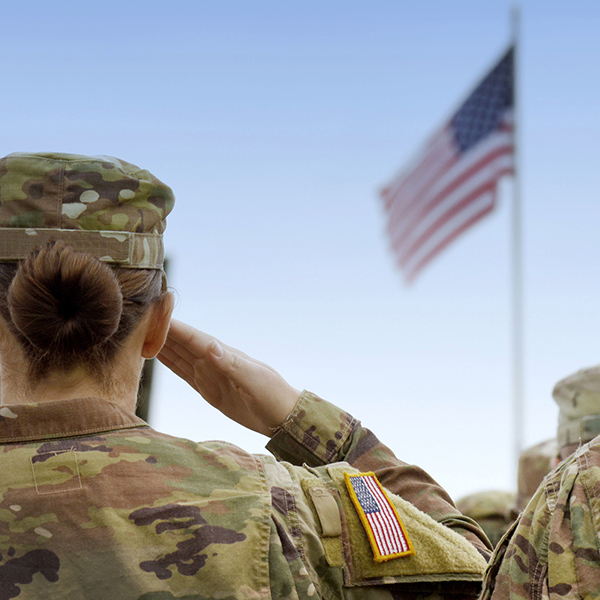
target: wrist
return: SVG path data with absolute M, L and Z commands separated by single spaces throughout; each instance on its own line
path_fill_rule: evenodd
M 268 436 L 271 437 L 275 434 L 292 415 L 302 395 L 302 392 L 288 385 L 286 390 L 281 394 L 277 404 L 277 409 L 274 413 L 275 418 L 272 420 L 274 421 L 272 425 L 268 427 Z

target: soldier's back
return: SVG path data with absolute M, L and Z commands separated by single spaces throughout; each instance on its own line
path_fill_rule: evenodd
M 391 502 L 402 515 L 414 551 L 385 562 L 374 560 L 371 544 L 345 484 L 345 474 L 357 474 L 349 463 L 333 463 L 313 468 L 292 465 L 269 456 L 252 455 L 226 442 L 197 443 L 156 432 L 141 420 L 110 403 L 90 398 L 5 407 L 0 414 L 0 450 L 3 459 L 0 474 L 0 600 L 24 600 L 54 597 L 69 600 L 203 600 L 292 599 L 331 598 L 393 600 L 399 598 L 477 597 L 484 562 L 472 543 L 402 499 L 390 494 Z

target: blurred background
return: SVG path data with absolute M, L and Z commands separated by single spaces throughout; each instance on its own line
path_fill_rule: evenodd
M 497 209 L 440 255 L 411 287 L 405 287 L 388 247 L 379 190 L 459 104 L 510 43 L 510 3 L 502 1 L 305 0 L 301 2 L 252 0 L 84 3 L 60 1 L 7 3 L 2 6 L 0 125 L 0 152 L 47 151 L 114 155 L 149 169 L 174 189 L 177 201 L 165 234 L 171 286 L 177 295 L 176 316 L 274 366 L 296 387 L 309 389 L 354 413 L 403 459 L 421 465 L 455 496 L 485 488 L 513 489 L 515 469 L 511 445 L 510 177 L 501 184 Z M 551 398 L 553 383 L 579 368 L 600 363 L 600 281 L 598 267 L 600 91 L 597 74 L 600 56 L 600 4 L 591 0 L 571 3 L 524 0 L 521 6 L 520 89 L 520 145 L 522 174 L 525 355 L 525 446 L 555 435 L 557 410 Z M 160 364 L 155 368 L 149 422 L 163 432 L 195 439 L 225 439 L 259 453 L 267 440 L 226 420 Z

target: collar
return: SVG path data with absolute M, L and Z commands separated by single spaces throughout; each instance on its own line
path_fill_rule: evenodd
M 116 404 L 97 398 L 81 398 L 29 404 L 0 405 L 0 443 L 13 443 L 85 435 L 122 429 L 148 426 L 147 423 L 130 411 Z

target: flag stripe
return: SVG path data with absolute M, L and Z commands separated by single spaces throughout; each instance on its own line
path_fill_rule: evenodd
M 378 498 L 378 500 L 382 506 L 382 512 L 375 517 L 379 520 L 391 539 L 389 554 L 404 552 L 408 551 L 408 545 L 403 539 L 398 530 L 397 519 L 389 507 L 387 499 L 382 498 Z M 375 483 L 369 482 L 367 484 L 370 488 L 377 487 Z M 379 489 L 371 491 L 376 495 L 380 495 Z
M 399 532 L 397 517 L 389 506 L 389 501 L 381 491 L 377 483 L 371 475 L 364 478 L 367 486 L 376 499 L 381 509 L 380 513 L 375 516 L 386 533 L 389 543 L 389 550 L 386 554 L 391 554 L 400 552 L 404 552 L 408 550 L 408 544 L 402 538 Z
M 432 168 L 439 170 L 445 161 L 456 156 L 457 152 L 453 142 L 450 129 L 446 127 L 439 132 L 428 146 L 425 154 L 420 157 L 413 169 L 404 169 L 397 177 L 393 185 L 385 190 L 386 194 L 386 209 L 390 209 L 392 205 L 397 206 L 407 203 L 411 194 L 417 193 L 420 186 L 432 177 Z
M 446 212 L 427 233 L 412 249 L 411 253 L 401 258 L 397 257 L 398 262 L 401 266 L 405 266 L 414 261 L 414 257 L 428 252 L 432 246 L 436 247 L 440 246 L 438 242 L 441 237 L 447 237 L 451 235 L 453 226 L 462 228 L 463 219 L 460 216 L 461 209 L 467 211 L 465 218 L 470 219 L 470 205 L 478 200 L 480 195 L 496 187 L 496 183 L 492 181 L 484 183 L 467 196 L 462 199 L 460 203 Z M 513 173 L 512 167 L 503 167 L 496 171 L 498 178 L 504 175 L 509 175 Z
M 392 542 L 387 533 L 383 524 L 376 517 L 377 513 L 365 511 L 365 516 L 371 528 L 371 531 L 374 536 L 379 551 L 382 556 L 394 553 Z M 368 481 L 369 476 L 365 475 L 360 476 L 360 480 L 369 488 Z
M 392 242 L 398 256 L 400 264 L 404 266 L 410 258 L 435 232 L 460 210 L 464 208 L 490 186 L 494 186 L 499 172 L 505 173 L 509 169 L 512 173 L 512 148 L 501 148 L 495 153 L 482 160 L 485 165 L 479 168 L 473 173 L 464 174 L 457 182 L 457 187 L 451 194 L 438 199 L 436 207 L 429 212 L 400 243 Z
M 418 220 L 427 214 L 428 210 L 445 196 L 453 191 L 463 177 L 475 174 L 478 169 L 485 166 L 485 157 L 496 152 L 500 149 L 505 149 L 512 154 L 513 148 L 513 139 L 512 132 L 499 132 L 492 135 L 463 156 L 462 160 L 458 161 L 454 159 L 448 164 L 443 173 L 434 173 L 427 188 L 420 189 L 418 194 L 406 197 L 406 201 L 410 203 L 411 211 L 396 212 L 390 216 L 389 227 L 397 238 L 411 229 Z M 398 222 L 401 217 L 402 223 Z
M 435 157 L 425 156 L 413 173 L 409 173 L 404 181 L 399 181 L 391 198 L 393 202 L 387 207 L 389 212 L 401 213 L 412 206 L 413 199 L 418 197 L 422 194 L 455 163 L 459 156 L 449 129 L 445 128 L 440 134 L 440 142 L 443 146 Z
M 456 153 L 444 164 L 444 168 L 431 173 L 427 183 L 414 194 L 405 196 L 404 200 L 410 207 L 410 211 L 396 209 L 390 213 L 390 221 L 389 228 L 401 232 L 409 228 L 411 223 L 419 212 L 434 196 L 442 194 L 459 175 L 470 169 L 483 156 L 497 147 L 513 145 L 512 133 L 503 131 L 491 135 L 479 145 L 463 155 L 461 160 L 458 160 Z M 402 223 L 398 223 L 399 219 L 402 219 Z
M 378 518 L 378 514 L 368 514 L 367 518 L 371 526 L 376 539 L 380 548 L 380 553 L 383 555 L 388 555 L 393 553 L 393 543 L 389 536 L 383 523 Z
M 411 269 L 407 271 L 407 281 L 412 282 L 415 278 L 427 265 L 433 259 L 447 246 L 475 223 L 490 213 L 494 209 L 493 202 L 491 205 L 485 206 L 478 212 L 473 215 L 436 246 L 430 253 L 420 260 L 421 261 Z
M 440 236 L 435 240 L 435 244 L 431 244 L 432 248 L 427 253 L 423 253 L 419 256 L 418 261 L 414 261 L 406 268 L 407 280 L 412 281 L 427 264 L 438 255 L 441 250 L 442 250 L 472 225 L 492 211 L 494 207 L 495 197 L 494 193 L 490 191 L 487 195 L 481 196 L 478 202 L 473 206 L 471 211 L 463 214 L 459 224 L 455 223 L 448 233 L 444 237 Z
M 380 516 L 379 514 L 369 514 L 368 518 L 374 530 L 377 539 L 381 547 L 380 552 L 382 556 L 393 554 L 400 551 L 396 549 L 395 540 L 392 539 L 387 524 Z
M 348 485 L 353 489 L 355 505 L 361 514 L 361 518 L 373 545 L 376 560 L 394 557 L 400 555 L 412 553 L 412 548 L 397 514 L 373 473 L 363 473 L 358 475 L 345 475 Z

